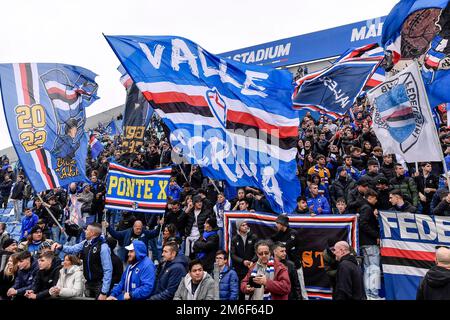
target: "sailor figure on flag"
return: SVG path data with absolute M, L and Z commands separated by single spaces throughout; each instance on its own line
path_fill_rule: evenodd
M 92 84 L 91 92 L 87 96 L 84 87 L 89 83 L 79 77 L 71 80 L 64 70 L 55 68 L 48 71 L 40 76 L 47 94 L 52 104 L 57 124 L 57 138 L 51 151 L 56 157 L 63 158 L 73 158 L 76 152 L 80 146 L 80 142 L 84 134 L 84 125 L 86 121 L 85 109 L 82 103 L 83 99 L 96 92 L 97 88 L 97 84 Z

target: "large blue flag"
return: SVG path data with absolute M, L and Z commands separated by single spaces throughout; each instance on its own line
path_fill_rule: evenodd
M 395 67 L 399 70 L 416 58 L 419 62 L 423 61 L 421 70 L 431 107 L 450 102 L 450 71 L 450 6 L 448 0 L 401 0 L 391 11 L 384 22 L 381 43 L 388 52 L 392 62 L 389 68 Z M 401 61 L 406 63 L 399 63 Z
M 17 154 L 35 191 L 40 192 L 60 186 L 65 186 L 72 182 L 87 181 L 85 174 L 88 141 L 84 131 L 84 127 L 86 120 L 85 108 L 98 98 L 96 94 L 98 86 L 95 82 L 96 74 L 89 70 L 75 66 L 59 64 L 16 63 L 18 64 L 0 64 L 0 77 L 3 105 L 11 138 Z
M 359 48 L 350 49 L 338 58 L 336 62 L 330 67 L 305 76 L 297 81 L 297 87 L 293 97 L 293 104 L 295 109 L 306 109 L 310 111 L 324 113 L 334 118 L 342 117 L 352 106 L 354 102 L 371 78 L 382 59 L 382 49 L 376 44 L 370 44 Z
M 252 186 L 262 189 L 275 212 L 291 212 L 295 207 L 297 198 L 300 194 L 300 185 L 296 174 L 296 164 L 295 160 L 299 121 L 298 114 L 291 106 L 291 96 L 293 88 L 292 75 L 287 71 L 258 66 L 252 66 L 215 56 L 189 40 L 180 37 L 166 36 L 106 36 L 108 41 L 122 64 L 137 86 L 171 130 L 170 138 L 174 151 L 171 158 L 177 162 L 184 158 L 190 163 L 199 164 L 206 175 L 217 180 L 224 180 L 233 186 Z M 181 153 L 183 158 L 176 155 Z

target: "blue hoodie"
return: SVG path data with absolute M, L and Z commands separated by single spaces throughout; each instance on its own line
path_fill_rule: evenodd
M 172 197 L 173 200 L 179 200 L 181 195 L 181 192 L 184 190 L 177 184 L 175 184 L 172 186 L 169 185 L 169 186 L 167 190 L 167 195 L 168 197 Z
M 150 297 L 153 291 L 155 279 L 155 267 L 152 261 L 147 255 L 147 248 L 143 242 L 139 240 L 135 240 L 132 242 L 136 255 L 136 263 L 128 266 L 122 276 L 119 284 L 115 286 L 111 293 L 111 296 L 115 297 L 119 300 L 123 300 L 126 292 L 130 294 L 132 300 L 144 300 Z

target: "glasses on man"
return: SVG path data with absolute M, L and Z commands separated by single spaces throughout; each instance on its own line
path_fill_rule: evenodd
M 257 255 L 260 256 L 270 256 L 270 252 L 269 251 L 265 251 L 263 252 L 257 252 Z

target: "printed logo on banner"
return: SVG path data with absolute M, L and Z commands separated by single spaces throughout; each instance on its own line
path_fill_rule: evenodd
M 385 93 L 374 99 L 377 107 L 374 120 L 377 125 L 389 131 L 391 135 L 400 145 L 401 151 L 405 153 L 413 147 L 417 142 L 422 131 L 424 123 L 424 117 L 420 108 L 419 95 L 419 89 L 417 83 L 410 72 L 404 74 L 397 79 L 383 83 L 379 88 Z

